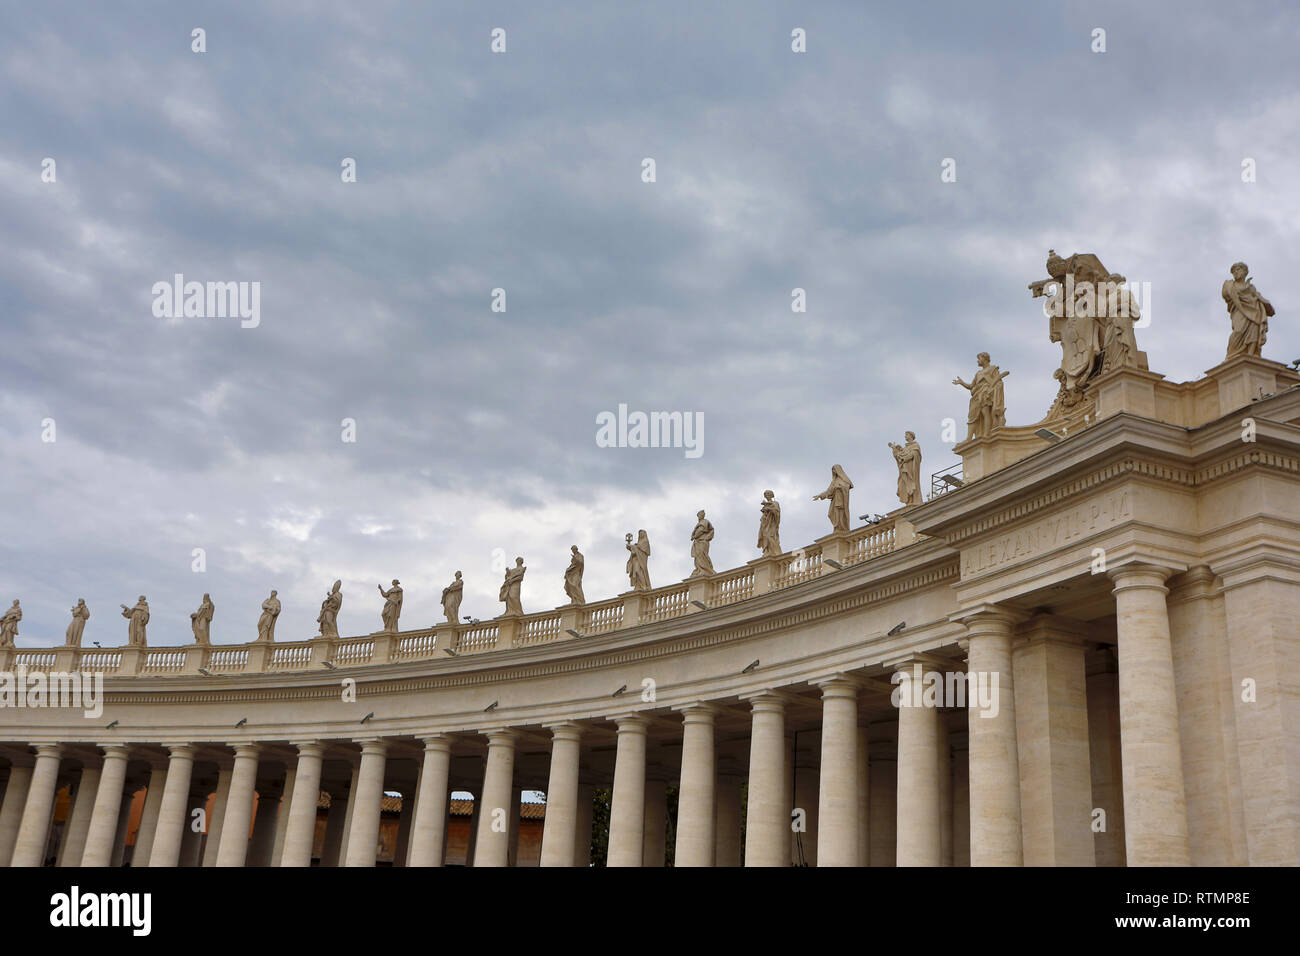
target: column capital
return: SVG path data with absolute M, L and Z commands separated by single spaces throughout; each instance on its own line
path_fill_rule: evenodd
M 354 739 L 354 743 L 361 744 L 361 753 L 363 756 L 367 754 L 373 755 L 386 756 L 389 745 L 387 739 L 382 737 L 371 737 L 365 738 Z
M 773 688 L 767 688 L 753 693 L 740 695 L 741 700 L 750 704 L 752 711 L 782 712 L 786 704 L 796 702 L 798 698 L 789 692 Z
M 682 714 L 683 723 L 707 723 L 711 725 L 715 723 L 716 717 L 722 710 L 717 705 L 704 701 L 696 701 L 672 708 Z
M 572 721 L 566 721 L 557 723 L 543 725 L 552 732 L 552 740 L 580 741 L 585 730 L 582 724 Z
M 1009 633 L 1012 627 L 1028 618 L 1028 614 L 1020 610 L 992 603 L 983 603 L 956 611 L 948 617 L 950 621 L 964 625 L 970 633 L 963 641 L 967 641 L 970 637 Z
M 291 744 L 297 751 L 299 758 L 306 757 L 324 757 L 325 747 L 323 741 L 313 740 L 304 740 L 302 741 L 291 741 Z
M 1106 573 L 1115 586 L 1112 590 L 1112 595 L 1122 590 L 1143 589 L 1157 590 L 1162 594 L 1169 594 L 1165 582 L 1175 573 L 1174 569 L 1161 565 L 1135 562 L 1108 569 Z
M 97 744 L 96 746 L 103 751 L 104 759 L 116 759 L 129 760 L 132 748 L 130 744 L 124 744 L 111 743 L 107 744 Z
M 190 743 L 184 743 L 182 744 L 170 744 L 165 746 L 169 754 L 172 759 L 195 759 L 196 747 Z
M 496 746 L 509 745 L 513 747 L 514 743 L 521 735 L 520 731 L 507 727 L 497 727 L 481 730 L 480 734 L 488 738 L 489 747 Z
M 452 740 L 449 735 L 439 734 L 434 734 L 419 738 L 424 745 L 424 752 L 450 752 L 452 744 Z
M 619 734 L 632 733 L 643 735 L 647 733 L 650 720 L 644 714 L 637 712 L 628 712 L 610 717 L 617 725 Z
M 227 746 L 234 750 L 236 759 L 240 757 L 250 757 L 255 759 L 261 754 L 262 746 L 260 743 L 252 742 L 243 742 L 239 743 L 228 743 Z
M 1077 646 L 1091 646 L 1097 643 L 1092 627 L 1085 622 L 1048 613 L 1037 613 L 1016 628 L 1017 635 L 1024 644 L 1035 644 L 1047 642 Z
M 857 675 L 841 672 L 809 680 L 809 684 L 821 689 L 823 698 L 834 697 L 852 697 L 856 699 L 860 691 L 867 687 L 867 682 Z
M 913 652 L 886 659 L 882 662 L 883 666 L 892 673 L 907 672 L 919 667 L 926 669 L 949 669 L 961 662 L 922 652 Z
M 35 750 L 37 757 L 52 757 L 60 760 L 64 751 L 64 745 L 59 743 L 52 744 L 44 743 L 38 744 L 34 743 L 29 745 Z

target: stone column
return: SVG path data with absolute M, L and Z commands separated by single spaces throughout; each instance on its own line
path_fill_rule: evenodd
M 579 776 L 582 727 L 574 722 L 565 722 L 548 727 L 553 735 L 540 863 L 544 867 L 570 867 L 576 864 L 579 835 Z
M 899 684 L 898 705 L 896 866 L 941 866 L 940 797 L 938 746 L 939 709 L 924 701 L 922 692 L 928 661 L 913 658 L 895 663 L 894 672 L 904 678 Z
M 233 761 L 218 760 L 218 775 L 211 813 L 207 821 L 207 835 L 201 864 L 204 868 L 217 866 L 217 859 L 233 773 Z
M 101 772 L 100 762 L 93 762 L 86 758 L 60 852 L 59 867 L 76 867 L 80 865 L 97 795 Z
M 790 862 L 789 811 L 785 798 L 787 784 L 784 715 L 784 699 L 774 694 L 761 694 L 749 699 L 752 715 L 745 856 L 745 866 L 788 866 Z
M 267 867 L 272 865 L 275 839 L 278 827 L 283 784 L 278 780 L 263 779 L 256 786 L 257 800 L 253 821 L 253 828 L 244 867 Z
M 859 863 L 859 776 L 857 683 L 843 675 L 816 683 L 821 690 L 823 707 L 821 737 L 820 779 L 818 789 L 817 836 L 817 865 L 822 867 L 855 866 Z
M 1016 709 L 1011 654 L 1013 615 L 998 609 L 984 609 L 963 618 L 969 636 L 962 642 L 967 651 L 968 740 L 971 866 L 1018 866 L 1023 865 Z
M 191 786 L 195 750 L 189 745 L 173 745 L 168 747 L 169 757 L 157 818 L 152 848 L 147 861 L 142 857 L 138 859 L 138 865 L 154 867 L 175 867 L 179 865 L 181 848 L 188 822 L 186 815 Z
M 1091 639 L 1091 628 L 1076 621 L 1038 613 L 1019 628 L 1020 637 L 1013 650 L 1019 768 L 1021 789 L 1023 863 L 1028 866 L 1095 866 L 1095 856 L 1091 826 L 1092 799 L 1086 691 L 1085 650 Z
M 11 866 L 18 867 L 36 867 L 43 866 L 63 749 L 61 744 L 33 744 L 36 754 L 35 763 L 13 852 Z
M 577 822 L 575 838 L 575 865 L 582 868 L 591 868 L 591 845 L 593 821 L 594 786 L 579 783 L 577 794 Z
M 857 775 L 856 787 L 857 819 L 857 846 L 856 865 L 860 867 L 870 866 L 870 773 L 869 750 L 869 727 L 867 722 L 859 717 L 857 728 L 856 753 Z
M 1095 862 L 1096 866 L 1125 866 L 1121 749 L 1120 745 L 1118 672 L 1113 647 L 1101 645 L 1085 655 L 1087 671 L 1086 688 L 1088 715 L 1093 814 L 1098 810 L 1105 814 L 1092 823 Z
M 347 844 L 345 867 L 372 867 L 376 864 L 386 765 L 387 742 L 379 737 L 362 741 L 361 759 L 356 789 L 352 795 L 352 821 Z
M 401 804 L 393 863 L 393 867 L 404 867 L 408 865 L 412 827 L 418 807 L 418 773 L 415 787 L 409 787 L 401 793 Z
M 714 779 L 714 866 L 741 866 L 740 842 L 741 794 L 741 775 L 734 765 L 730 757 L 718 762 L 718 773 Z M 677 827 L 681 828 L 680 796 Z M 680 850 L 676 866 L 682 866 Z
M 317 741 L 295 742 L 298 755 L 285 830 L 285 839 L 280 862 L 281 867 L 310 867 L 315 834 L 323 765 L 324 745 Z
M 1143 565 L 1133 565 L 1110 570 L 1116 601 L 1119 667 L 1121 740 L 1127 863 L 1131 866 L 1188 866 L 1190 862 L 1178 713 L 1166 597 L 1169 569 Z
M 203 821 L 196 815 L 196 811 L 205 811 L 211 785 L 210 781 L 193 785 L 188 796 L 178 865 L 182 867 L 202 867 L 201 852 L 203 840 Z
M 892 741 L 880 741 L 871 745 L 870 760 L 870 804 L 869 811 L 871 867 L 891 867 L 896 865 L 897 830 L 896 826 L 897 784 L 896 744 Z
M 716 795 L 717 771 L 715 757 L 715 730 L 716 708 L 706 703 L 694 703 L 683 708 L 683 736 L 674 863 L 675 867 L 706 867 L 714 865 L 716 846 Z
M 256 742 L 232 745 L 235 752 L 233 768 L 216 861 L 217 867 L 243 867 L 247 858 L 259 756 L 261 748 Z
M 114 835 L 112 856 L 110 865 L 114 868 L 122 867 L 126 861 L 127 840 L 137 795 L 141 793 L 143 786 L 143 780 L 128 780 L 121 798 L 117 829 Z
M 146 786 L 145 801 L 133 848 L 131 863 L 132 867 L 145 867 L 149 866 L 167 774 L 167 763 L 161 760 L 156 762 L 151 760 L 151 767 Z
M 627 714 L 615 718 L 618 726 L 614 781 L 611 803 L 607 863 L 611 867 L 638 867 L 642 865 L 644 846 L 647 719 L 639 714 Z
M 953 840 L 953 856 L 952 865 L 959 867 L 970 867 L 970 832 L 968 759 L 964 732 L 960 737 L 960 743 L 955 740 L 952 748 Z
M 419 779 L 419 790 L 408 860 L 411 867 L 434 867 L 443 865 L 449 804 L 450 738 L 442 735 L 434 735 L 423 738 L 424 747 L 423 762 Z
M 351 770 L 347 792 L 348 798 L 344 805 L 345 813 L 341 838 L 337 859 L 334 865 L 339 866 L 345 866 L 348 854 L 348 850 L 357 803 L 358 784 L 360 769 L 360 755 L 356 754 L 351 760 Z
M 297 770 L 295 761 L 295 766 L 287 767 L 283 781 L 276 822 L 273 848 L 269 865 L 279 867 L 282 863 L 284 845 L 287 839 L 288 821 L 290 805 L 285 799 L 291 800 L 294 790 Z
M 488 754 L 481 801 L 476 801 L 478 819 L 474 841 L 474 867 L 506 867 L 509 860 L 509 823 L 507 815 L 512 804 L 515 751 L 518 732 L 505 728 L 485 732 L 488 739 Z
M 947 710 L 939 709 L 936 720 L 939 793 L 940 848 L 940 866 L 953 866 L 954 859 L 953 846 L 953 785 L 951 752 Z
M 642 866 L 650 868 L 663 868 L 666 863 L 667 799 L 667 782 L 663 779 L 656 776 L 647 778 L 645 785 L 645 815 L 643 827 L 643 843 Z
M 21 765 L 17 762 L 11 767 L 9 780 L 4 795 L 4 801 L 0 809 L 0 866 L 9 866 L 12 858 L 29 789 L 34 765 L 32 758 L 19 758 L 30 765 Z
M 326 824 L 320 866 L 325 867 L 336 867 L 340 865 L 343 839 L 348 818 L 349 793 L 341 788 L 330 790 L 330 806 L 327 811 Z
M 80 865 L 84 867 L 101 867 L 109 865 L 112 858 L 122 802 L 129 754 L 129 747 L 122 745 L 107 745 L 102 748 L 104 752 L 102 768 Z
M 816 732 L 805 732 L 798 735 L 798 747 L 791 750 L 791 757 L 795 770 L 792 776 L 792 834 L 795 838 L 792 848 L 792 863 L 813 867 L 819 866 L 817 853 L 820 829 L 819 804 L 819 784 L 820 766 L 816 755 L 820 747 L 820 734 Z M 802 809 L 804 829 L 797 832 L 793 830 L 793 808 Z

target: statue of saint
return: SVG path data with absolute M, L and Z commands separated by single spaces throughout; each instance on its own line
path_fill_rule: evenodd
M 832 470 L 832 477 L 827 489 L 823 492 L 814 496 L 812 500 L 829 500 L 828 515 L 834 532 L 847 532 L 850 526 L 849 493 L 854 486 L 839 464 L 834 464 Z
M 773 491 L 766 489 L 763 493 L 764 499 L 760 506 L 760 522 L 757 545 L 763 556 L 776 556 L 782 553 L 779 537 L 779 531 L 781 516 L 780 504 L 775 500 Z
M 377 585 L 380 592 L 385 599 L 385 603 L 381 613 L 384 632 L 397 633 L 399 629 L 398 624 L 403 598 L 403 592 L 397 579 L 393 579 L 391 588 L 386 592 L 381 585 Z
M 277 590 L 272 590 L 268 599 L 261 604 L 261 614 L 259 618 L 257 627 L 258 633 L 258 641 L 270 642 L 274 640 L 274 630 L 278 616 L 281 611 L 281 602 L 277 599 Z
M 651 587 L 648 570 L 648 559 L 651 553 L 649 539 L 645 530 L 640 530 L 635 545 L 630 532 L 626 536 L 626 548 L 630 552 L 626 567 L 626 571 L 629 576 L 632 590 L 649 590 Z
M 447 623 L 454 624 L 459 623 L 458 613 L 462 598 L 463 588 L 462 571 L 456 571 L 453 582 L 443 589 L 441 593 L 441 603 L 443 607 Z
M 1228 343 L 1226 359 L 1238 355 L 1261 355 L 1268 328 L 1268 318 L 1275 314 L 1274 309 L 1269 301 L 1260 296 L 1248 275 L 1248 266 L 1241 261 L 1231 266 L 1232 279 L 1223 282 L 1222 295 L 1231 318 L 1232 330 Z
M 1114 300 L 1105 317 L 1105 328 L 1102 349 L 1103 357 L 1102 372 L 1125 367 L 1139 367 L 1139 354 L 1133 328 L 1140 316 L 1139 311 L 1125 285 L 1127 279 L 1121 274 L 1110 274 L 1107 278 L 1107 283 L 1114 292 Z
M 129 608 L 125 605 L 121 605 L 123 617 L 129 619 L 128 632 L 128 644 L 132 646 L 147 646 L 146 635 L 146 627 L 149 620 L 149 610 L 145 596 L 141 594 L 135 607 Z
M 341 580 L 336 580 L 331 590 L 322 603 L 320 612 L 317 620 L 320 627 L 320 636 L 336 638 L 339 636 L 337 628 L 337 617 L 342 604 L 341 589 Z
M 709 555 L 710 544 L 713 539 L 715 532 L 713 525 L 706 519 L 704 510 L 699 510 L 697 514 L 697 523 L 691 534 L 691 554 L 694 561 L 694 567 L 691 577 L 714 575 L 715 570 Z
M 913 432 L 909 431 L 905 433 L 905 443 L 901 445 L 889 443 L 898 468 L 897 496 L 905 508 L 923 503 L 920 484 L 921 450 Z
M 577 545 L 571 545 L 571 561 L 564 574 L 564 589 L 572 605 L 581 605 L 585 603 L 585 599 L 582 587 L 582 581 L 585 564 L 584 556 L 580 552 Z
M 76 606 L 71 609 L 72 619 L 65 633 L 65 642 L 66 646 L 80 647 L 85 624 L 91 615 L 85 603 L 84 598 L 79 598 Z
M 19 600 L 15 599 L 11 607 L 0 618 L 0 647 L 14 647 L 17 634 L 17 625 L 22 619 L 22 612 Z
M 515 567 L 506 569 L 504 580 L 499 591 L 499 601 L 504 602 L 506 607 L 503 615 L 519 615 L 523 614 L 520 597 L 521 583 L 526 571 L 522 557 L 517 557 Z
M 209 596 L 206 592 L 197 611 L 191 614 L 191 625 L 196 644 L 201 645 L 210 645 L 210 625 L 214 612 L 214 607 Z
M 1005 400 L 1002 380 L 1011 372 L 1001 372 L 996 365 L 992 365 L 988 352 L 980 352 L 977 357 L 979 369 L 969 384 L 959 377 L 954 379 L 952 383 L 968 389 L 971 393 L 968 414 L 968 432 L 967 439 L 988 437 L 994 428 L 1005 425 Z

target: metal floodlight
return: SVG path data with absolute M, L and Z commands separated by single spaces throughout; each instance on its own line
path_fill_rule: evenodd
M 566 632 L 570 635 L 575 638 L 581 638 L 583 635 L 576 630 L 572 628 L 566 628 Z
M 843 565 L 839 562 L 833 559 L 823 557 L 822 563 L 831 567 L 837 570 L 842 569 Z
M 237 728 L 241 727 L 248 722 L 246 716 L 245 718 L 241 718 L 239 722 L 234 726 Z
M 489 712 L 498 707 L 499 701 L 495 701 L 486 707 L 484 712 Z
M 742 674 L 747 674 L 751 672 L 759 666 L 760 660 L 756 658 L 754 661 L 743 669 Z
M 1300 370 L 1300 358 L 1299 358 L 1292 361 L 1289 366 L 1293 369 Z
M 1045 440 L 1055 443 L 1063 440 L 1061 436 L 1046 428 L 1038 428 L 1035 433 L 1037 436 Z
M 624 684 L 611 695 L 616 698 L 626 692 L 627 688 L 627 684 Z
M 458 656 L 458 652 L 451 648 L 444 648 L 444 653 L 450 656 L 454 657 Z
M 939 479 L 952 488 L 958 488 L 963 487 L 964 483 L 963 480 L 952 475 L 939 475 Z
M 364 724 L 372 718 L 374 717 L 374 712 L 370 712 L 365 716 L 361 719 L 360 723 Z
M 326 660 L 321 662 L 323 666 L 328 669 L 332 670 L 336 669 L 336 665 L 330 661 Z
M 99 641 L 96 641 L 92 642 L 95 647 L 98 648 L 101 646 Z
M 201 667 L 197 669 L 199 674 L 206 677 L 212 676 L 210 671 L 205 668 Z
M 887 636 L 894 636 L 900 633 L 906 626 L 906 622 L 900 622 L 887 632 Z
M 707 609 L 707 605 L 703 602 L 698 600 L 693 599 L 689 602 L 694 605 L 700 609 Z
M 865 522 L 869 524 L 874 523 L 870 515 L 858 515 L 858 520 Z
M 119 724 L 119 720 L 115 719 L 111 723 L 107 725 L 106 729 L 113 729 Z

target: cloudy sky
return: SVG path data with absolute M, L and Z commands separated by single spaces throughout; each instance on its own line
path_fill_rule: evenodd
M 85 642 L 125 643 L 118 605 L 149 596 L 151 645 L 189 642 L 189 613 L 211 592 L 216 643 L 252 640 L 261 602 L 274 586 L 284 603 L 277 639 L 308 639 L 329 584 L 343 579 L 342 634 L 379 629 L 379 582 L 402 579 L 405 629 L 439 620 L 438 592 L 459 568 L 467 579 L 464 613 L 495 616 L 502 558 L 526 557 L 525 610 L 559 606 L 570 543 L 586 552 L 589 601 L 625 590 L 623 533 L 648 529 L 655 585 L 689 573 L 688 536 L 701 507 L 715 523 L 714 565 L 727 569 L 754 557 L 760 493 L 771 487 L 784 505 L 783 543 L 793 548 L 829 531 L 819 493 L 836 462 L 854 479 L 853 514 L 896 508 L 890 442 L 917 431 L 926 475 L 957 461 L 941 434 L 945 417 L 962 422 L 977 350 L 1007 370 L 1008 422 L 1035 423 L 1051 404 L 1060 353 L 1026 284 L 1043 276 L 1046 250 L 1096 252 L 1108 268 L 1151 286 L 1150 326 L 1137 332 L 1154 370 L 1183 382 L 1221 361 L 1229 327 L 1218 287 L 1239 258 L 1277 308 L 1266 356 L 1300 358 L 1296 131 L 1300 108 L 1295 3 L 787 3 L 746 1 L 699 3 L 147 3 L 10 5 L 0 35 L 0 489 L 0 600 L 23 599 L 22 646 L 60 643 L 76 597 L 92 608 Z M 151 287 L 178 272 L 189 280 L 260 282 L 260 325 L 244 329 L 237 318 L 156 318 Z M 598 448 L 596 416 L 619 407 L 703 413 L 704 450 Z M 793 288 L 806 289 L 807 313 L 791 312 Z M 806 30 L 807 53 L 791 52 L 792 29 Z M 943 159 L 956 160 L 957 182 L 940 182 Z M 490 51 L 492 29 L 505 30 L 506 53 Z M 1105 29 L 1106 53 L 1091 52 L 1093 28 Z M 206 53 L 191 51 L 193 28 L 206 30 Z M 343 159 L 356 160 L 357 182 L 342 183 Z M 506 289 L 506 312 L 492 312 L 492 289 Z M 1257 182 L 1241 182 L 1244 158 L 1256 161 Z M 641 181 L 645 157 L 656 160 L 656 182 Z M 356 421 L 356 442 L 342 441 L 342 420 Z M 56 181 L 41 181 L 44 158 L 55 159 Z M 194 548 L 206 551 L 206 572 L 192 571 Z

